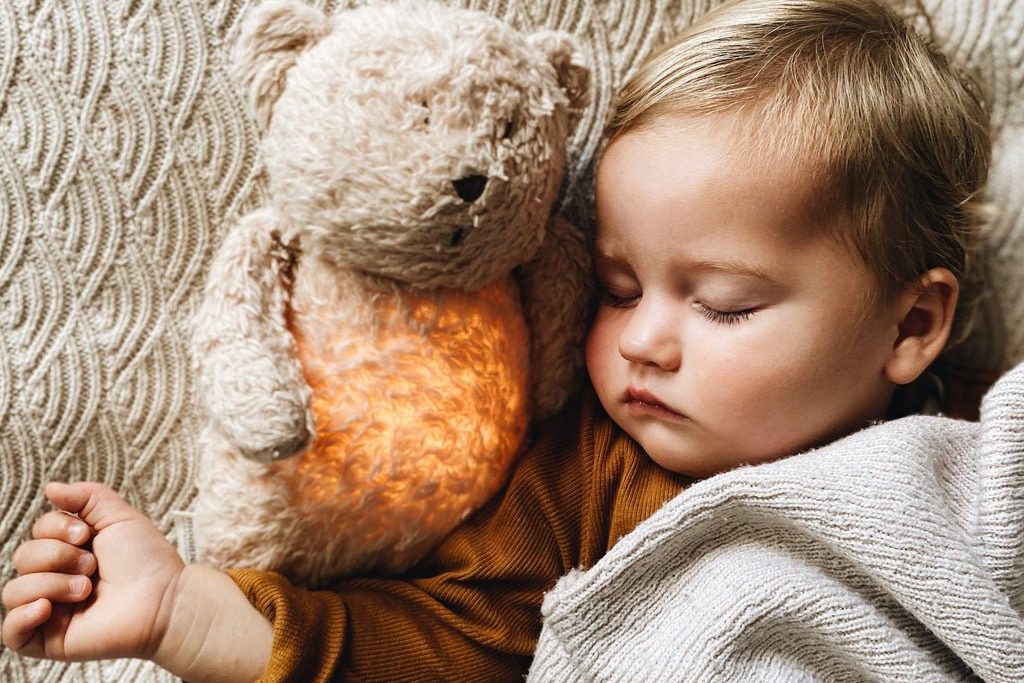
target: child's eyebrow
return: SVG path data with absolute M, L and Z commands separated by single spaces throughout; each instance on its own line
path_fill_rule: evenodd
M 597 271 L 619 271 L 632 273 L 632 269 L 627 261 L 608 252 L 598 249 L 594 254 L 594 266 Z
M 778 281 L 764 269 L 748 263 L 726 259 L 699 259 L 681 261 L 678 266 L 682 270 L 691 270 L 710 271 L 732 275 L 737 275 L 749 277 L 760 280 L 772 285 L 779 285 Z M 622 260 L 607 252 L 597 250 L 594 256 L 596 267 L 628 269 L 628 267 Z
M 707 270 L 731 274 L 746 276 L 765 281 L 772 284 L 778 284 L 776 280 L 765 270 L 754 265 L 738 261 L 713 259 L 713 260 L 686 261 L 684 267 L 700 270 Z

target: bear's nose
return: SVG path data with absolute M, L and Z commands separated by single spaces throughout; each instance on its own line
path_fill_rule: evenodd
M 472 202 L 479 198 L 483 193 L 487 182 L 487 177 L 480 175 L 472 175 L 452 181 L 454 187 L 456 192 L 460 198 L 467 202 Z

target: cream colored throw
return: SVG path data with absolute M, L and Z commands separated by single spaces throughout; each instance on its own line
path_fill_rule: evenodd
M 262 202 L 263 192 L 255 123 L 247 118 L 241 90 L 227 72 L 227 56 L 248 0 L 0 0 L 0 583 L 14 576 L 11 554 L 44 508 L 42 486 L 50 479 L 106 481 L 156 520 L 187 555 L 186 513 L 192 506 L 197 434 L 202 427 L 187 350 L 188 331 L 209 263 L 231 220 Z M 978 333 L 959 355 L 962 361 L 981 368 L 1006 369 L 1024 356 L 1024 0 L 900 0 L 913 13 L 928 9 L 936 36 L 954 58 L 976 70 L 992 105 L 995 128 L 995 161 L 988 197 L 999 212 L 984 243 L 993 286 Z M 572 139 L 562 211 L 580 226 L 590 225 L 589 187 L 601 129 L 615 90 L 653 48 L 720 0 L 459 0 L 459 4 L 491 12 L 519 29 L 558 28 L 576 34 L 592 65 L 594 99 Z M 137 661 L 73 664 L 34 662 L 0 649 L 0 680 L 4 683 L 87 681 L 172 681 L 171 677 Z M 330 12 L 345 4 L 330 0 L 316 3 Z
M 1004 376 L 985 397 L 980 424 L 941 417 L 910 417 L 873 427 L 814 451 L 766 465 L 738 469 L 706 480 L 683 492 L 622 540 L 593 568 L 564 577 L 544 599 L 545 622 L 530 681 L 613 681 L 627 683 L 678 681 L 828 681 L 985 681 L 1005 683 L 1024 681 L 1024 363 Z

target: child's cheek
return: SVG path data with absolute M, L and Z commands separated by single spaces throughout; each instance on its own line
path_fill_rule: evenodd
M 735 428 L 781 419 L 779 405 L 788 394 L 802 391 L 804 379 L 801 375 L 801 361 L 809 350 L 803 344 L 787 345 L 780 341 L 794 335 L 785 335 L 773 325 L 759 324 L 754 319 L 705 333 L 699 344 L 694 341 L 684 353 L 683 368 L 695 380 L 690 387 L 691 398 L 705 416 L 713 421 L 721 420 L 723 428 Z M 748 329 L 739 329 L 748 324 Z
M 617 362 L 623 362 L 618 350 L 619 335 L 622 326 L 621 317 L 602 308 L 597 314 L 589 332 L 585 349 L 585 362 L 590 379 L 603 403 L 606 399 L 606 394 L 610 389 L 615 366 Z

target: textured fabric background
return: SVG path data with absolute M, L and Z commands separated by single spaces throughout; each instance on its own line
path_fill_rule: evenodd
M 260 202 L 263 191 L 255 134 L 225 60 L 247 0 L 119 0 L 0 0 L 0 583 L 13 577 L 10 555 L 45 508 L 41 491 L 45 481 L 89 479 L 108 483 L 159 522 L 170 538 L 181 541 L 183 526 L 174 512 L 191 505 L 196 438 L 202 420 L 194 399 L 186 339 L 208 262 L 230 220 Z M 996 160 L 989 195 L 999 211 L 986 242 L 987 265 L 997 288 L 986 302 L 980 331 L 958 356 L 980 368 L 1003 369 L 1024 356 L 1024 0 L 924 0 L 935 31 L 954 57 L 978 71 L 995 114 Z M 557 27 L 577 34 L 592 63 L 594 102 L 574 136 L 563 213 L 589 228 L 589 185 L 601 127 L 616 88 L 655 46 L 719 0 L 474 0 L 461 3 L 500 16 L 518 28 Z M 171 677 L 137 661 L 67 664 L 28 661 L 0 648 L 0 681 L 15 683 L 30 681 L 170 681 Z

